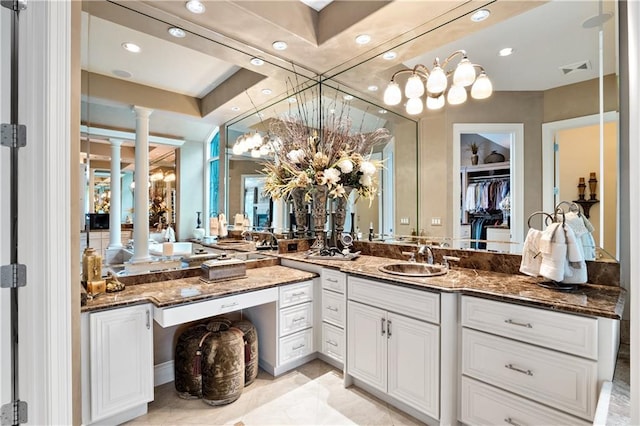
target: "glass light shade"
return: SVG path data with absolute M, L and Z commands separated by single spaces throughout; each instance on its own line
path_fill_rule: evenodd
M 406 97 L 411 99 L 412 98 L 417 98 L 423 95 L 425 88 L 421 78 L 417 75 L 414 74 L 408 79 L 406 83 L 404 92 Z
M 257 149 L 252 149 L 251 152 L 251 157 L 255 158 L 259 158 L 260 156 L 260 151 Z
M 162 172 L 160 171 L 153 173 L 150 177 L 150 179 L 152 182 L 162 180 L 164 176 Z
M 453 84 L 458 86 L 465 87 L 472 85 L 476 77 L 475 69 L 470 61 L 465 57 L 464 57 L 457 66 L 454 72 L 453 79 Z
M 428 96 L 426 101 L 426 105 L 428 109 L 432 110 L 436 110 L 441 108 L 443 107 L 445 103 L 445 99 L 444 95 L 439 95 L 441 96 L 435 97 Z
M 259 152 L 261 156 L 265 156 L 269 154 L 270 151 L 268 145 L 264 144 L 259 148 Z
M 251 138 L 251 148 L 255 148 L 259 147 L 262 143 L 262 138 L 259 133 L 255 133 Z
M 411 98 L 407 100 L 406 108 L 406 112 L 411 115 L 415 115 L 420 114 L 423 110 L 423 103 L 421 98 Z
M 456 105 L 464 103 L 467 99 L 467 95 L 466 90 L 463 86 L 459 86 L 454 84 L 449 90 L 447 94 L 447 99 L 448 103 L 452 105 Z
M 402 95 L 401 90 L 398 84 L 392 81 L 388 85 L 384 93 L 384 103 L 391 106 L 394 105 L 398 105 L 401 101 Z
M 447 87 L 447 77 L 443 69 L 439 66 L 435 66 L 431 72 L 427 80 L 426 87 L 429 93 L 440 93 L 445 91 Z
M 482 72 L 478 77 L 473 85 L 471 89 L 471 96 L 475 99 L 485 99 L 492 95 L 492 84 L 486 73 Z
M 164 181 L 167 182 L 172 182 L 176 180 L 176 176 L 175 173 L 171 172 L 171 173 L 164 177 Z
M 241 155 L 244 151 L 242 146 L 241 143 L 235 143 L 233 146 L 232 151 L 234 155 Z

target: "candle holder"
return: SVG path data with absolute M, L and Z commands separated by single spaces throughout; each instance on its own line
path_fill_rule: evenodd
M 589 184 L 590 196 L 590 200 L 596 201 L 596 191 L 598 180 L 597 181 L 595 172 L 591 172 L 590 174 L 590 178 L 588 182 Z
M 579 180 L 578 188 L 579 196 L 579 200 L 585 200 L 585 190 L 586 188 L 585 179 L 584 177 L 580 177 Z

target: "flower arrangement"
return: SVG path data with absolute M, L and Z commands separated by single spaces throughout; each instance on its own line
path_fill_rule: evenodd
M 380 128 L 368 133 L 351 131 L 351 119 L 340 116 L 329 115 L 330 117 L 320 129 L 320 133 L 297 117 L 289 116 L 272 121 L 270 128 L 271 139 L 273 146 L 274 162 L 265 163 L 263 171 L 266 176 L 265 192 L 275 199 L 286 197 L 296 188 L 304 188 L 307 202 L 311 197 L 310 192 L 315 185 L 325 185 L 333 198 L 348 197 L 349 188 L 355 189 L 360 196 L 373 200 L 377 191 L 377 172 L 383 167 L 383 161 L 371 159 L 371 154 L 374 146 L 388 140 L 390 135 L 387 129 Z

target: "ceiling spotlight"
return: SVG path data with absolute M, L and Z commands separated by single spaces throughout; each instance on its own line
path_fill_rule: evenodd
M 113 70 L 112 73 L 116 76 L 122 78 L 130 78 L 132 77 L 132 73 L 125 70 L 117 69 L 115 70 Z
M 386 114 L 388 111 L 384 109 L 380 109 L 379 108 L 378 113 L 382 114 Z
M 367 34 L 360 34 L 362 35 L 358 35 L 355 39 L 356 43 L 362 45 L 368 44 L 371 40 L 371 37 Z
M 513 48 L 508 47 L 502 49 L 498 52 L 499 56 L 505 57 L 506 56 L 513 54 Z
M 353 96 L 351 95 L 345 94 L 343 97 L 343 99 L 348 101 L 353 99 Z
M 483 21 L 489 17 L 491 13 L 488 9 L 480 9 L 472 14 L 470 19 L 474 22 L 479 22 Z
M 282 51 L 287 49 L 288 45 L 286 42 L 282 41 L 276 41 L 272 43 L 272 45 L 275 50 L 279 50 Z
M 130 42 L 124 42 L 126 43 L 122 43 L 122 47 L 126 50 L 133 53 L 139 53 L 141 50 L 140 46 L 134 43 Z
M 374 92 L 378 90 L 378 86 L 376 85 L 369 85 L 367 88 L 367 90 Z
M 185 7 L 191 12 L 196 14 L 200 14 L 204 13 L 206 8 L 205 8 L 204 4 L 199 1 L 200 0 L 190 0 L 186 2 Z
M 261 90 L 261 93 L 265 95 L 269 95 L 272 94 L 272 90 L 268 88 L 265 88 Z
M 236 106 L 231 107 L 231 110 L 235 112 L 236 112 L 240 111 L 240 107 Z
M 185 31 L 180 28 L 176 27 L 170 27 L 168 30 L 169 34 L 177 38 L 184 38 L 186 35 Z
M 250 60 L 250 63 L 255 66 L 261 66 L 264 64 L 264 60 L 263 60 L 260 58 L 255 57 Z
M 397 56 L 396 52 L 392 51 L 387 51 L 389 52 L 386 52 L 382 55 L 383 59 L 387 60 L 391 60 L 396 58 Z

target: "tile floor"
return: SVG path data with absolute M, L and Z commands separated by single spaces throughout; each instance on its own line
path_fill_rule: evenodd
M 384 402 L 355 387 L 343 388 L 342 372 L 319 360 L 315 360 L 276 378 L 261 370 L 255 382 L 244 389 L 242 396 L 234 403 L 220 407 L 212 407 L 200 400 L 185 400 L 177 397 L 173 381 L 155 388 L 155 400 L 150 404 L 148 413 L 131 421 L 128 425 L 231 425 L 235 426 L 266 425 L 417 425 L 421 423 Z M 628 345 L 622 345 L 616 368 L 613 392 L 607 426 L 626 426 L 630 424 L 629 375 L 629 356 Z

